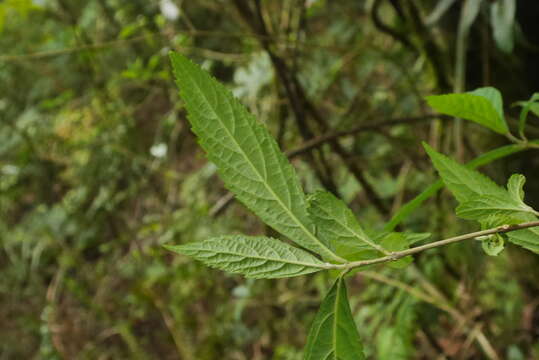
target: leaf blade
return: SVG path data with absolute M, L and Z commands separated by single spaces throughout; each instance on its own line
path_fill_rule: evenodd
M 486 176 L 461 164 L 438 152 L 424 142 L 423 145 L 434 166 L 438 172 L 444 183 L 461 204 L 476 195 L 486 195 L 502 197 L 506 197 L 506 191 Z
M 338 262 L 345 261 L 332 252 L 329 247 L 317 238 L 314 233 L 314 226 L 305 209 L 305 198 L 294 169 L 280 150 L 276 142 L 269 133 L 233 96 L 230 91 L 198 66 L 180 54 L 171 53 L 171 59 L 181 96 L 185 102 L 193 130 L 198 136 L 200 144 L 208 154 L 208 158 L 217 165 L 219 173 L 225 184 L 238 198 L 244 204 L 267 224 L 303 247 Z
M 480 221 L 488 216 L 494 215 L 498 215 L 506 217 L 513 217 L 518 218 L 521 212 L 528 214 L 533 212 L 533 210 L 521 202 L 514 201 L 508 196 L 503 198 L 495 196 L 485 195 L 480 196 L 474 196 L 462 203 L 457 208 L 456 213 L 459 217 L 470 220 L 476 220 Z M 527 221 L 524 217 L 521 221 Z
M 539 255 L 539 228 L 529 228 L 508 233 L 508 240 L 513 243 L 520 246 L 525 248 Z
M 303 275 L 319 271 L 326 268 L 326 264 L 307 252 L 272 238 L 260 236 L 231 235 L 213 238 L 208 240 L 180 245 L 165 245 L 168 250 L 194 258 L 211 267 L 235 274 L 240 274 L 250 278 L 282 278 Z
M 343 278 L 339 277 L 324 299 L 310 329 L 305 350 L 304 360 L 326 360 L 330 359 L 339 360 L 361 360 L 365 359 L 361 342 L 350 308 L 347 295 L 346 286 Z
M 440 113 L 461 118 L 475 122 L 492 130 L 501 134 L 505 134 L 509 132 L 508 128 L 503 115 L 502 100 L 501 95 L 497 89 L 489 87 L 484 88 L 480 88 L 472 92 L 466 93 L 451 94 L 427 96 L 426 98 L 427 104 Z

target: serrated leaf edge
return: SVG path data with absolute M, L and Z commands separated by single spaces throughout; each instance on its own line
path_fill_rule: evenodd
M 254 165 L 228 128 L 220 115 L 214 110 L 205 94 L 200 87 L 198 83 L 193 81 L 192 83 L 213 113 L 215 117 L 219 121 L 229 137 L 232 139 L 238 150 L 252 169 L 254 173 L 258 175 L 260 181 L 270 194 L 275 198 L 278 203 L 290 217 L 308 237 L 324 251 L 322 255 L 326 255 L 339 262 L 344 263 L 347 261 L 337 255 L 322 242 L 310 231 L 305 226 L 282 201 L 268 184 L 264 181 L 264 177 Z M 185 59 L 185 61 L 192 62 L 191 60 L 177 53 L 171 52 L 170 55 L 172 58 Z M 211 74 L 207 73 L 214 81 L 218 82 Z M 176 65 L 173 60 L 173 65 Z M 238 100 L 233 97 L 234 100 Z

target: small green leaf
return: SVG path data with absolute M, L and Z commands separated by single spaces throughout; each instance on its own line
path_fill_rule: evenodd
M 323 301 L 310 329 L 305 350 L 304 360 L 360 360 L 365 359 L 361 342 L 349 305 L 345 282 L 343 278 L 339 277 L 328 293 Z
M 502 235 L 503 234 L 494 234 L 489 236 L 482 240 L 482 247 L 486 254 L 490 256 L 497 256 L 504 248 L 504 239 Z
M 200 144 L 206 151 L 210 160 L 216 164 L 221 178 L 225 184 L 236 196 L 243 203 L 263 220 L 267 224 L 301 246 L 334 261 L 346 262 L 329 249 L 328 244 L 322 242 L 314 235 L 314 225 L 307 214 L 305 197 L 294 169 L 280 150 L 276 142 L 265 127 L 254 118 L 239 101 L 234 98 L 231 92 L 201 68 L 180 54 L 172 53 L 170 55 L 181 96 L 185 103 L 193 131 L 197 134 Z
M 491 24 L 493 28 L 493 36 L 497 46 L 501 50 L 507 53 L 512 53 L 514 46 L 514 32 L 516 8 L 516 0 L 498 0 L 491 4 Z
M 427 103 L 433 108 L 440 113 L 461 118 L 472 121 L 491 129 L 496 132 L 501 134 L 505 134 L 509 132 L 507 125 L 504 118 L 502 98 L 500 93 L 497 89 L 490 87 L 484 87 L 476 90 L 472 92 L 460 94 L 451 94 L 430 96 L 426 97 Z
M 507 184 L 507 188 L 510 196 L 514 199 L 519 202 L 522 202 L 524 199 L 524 194 L 523 187 L 526 181 L 526 179 L 523 175 L 519 174 L 513 174 L 509 179 Z
M 386 235 L 380 242 L 383 247 L 388 250 L 392 252 L 400 251 L 405 250 L 409 248 L 409 243 L 406 236 L 402 233 L 393 232 Z M 387 266 L 398 269 L 401 269 L 409 265 L 413 260 L 413 256 L 407 256 L 398 260 L 389 262 Z
M 469 169 L 435 150 L 424 142 L 423 145 L 427 152 L 444 183 L 460 203 L 462 203 L 473 197 L 479 195 L 483 196 L 486 195 L 504 198 L 507 194 L 506 190 L 495 183 L 490 179 L 477 171 Z
M 211 267 L 236 274 L 241 274 L 251 278 L 281 278 L 302 275 L 319 271 L 325 268 L 325 264 L 309 253 L 272 238 L 259 236 L 230 235 L 210 239 L 205 241 L 189 243 L 182 245 L 169 245 L 164 247 L 169 250 L 192 257 Z
M 522 107 L 519 116 L 519 124 L 518 128 L 519 134 L 522 138 L 526 138 L 524 134 L 528 115 L 530 111 L 537 116 L 539 116 L 539 93 L 534 93 L 528 101 L 521 101 L 514 104 L 513 106 L 517 105 Z
M 325 242 L 329 244 L 332 250 L 342 257 L 349 258 L 353 256 L 353 260 L 358 260 L 368 258 L 372 258 L 374 256 L 388 253 L 382 246 L 371 239 L 364 231 L 361 227 L 351 209 L 342 201 L 329 192 L 322 191 L 318 191 L 308 197 L 308 211 L 315 223 L 317 228 L 317 235 Z M 367 252 L 364 250 L 375 250 L 375 252 Z
M 402 233 L 402 234 L 405 238 L 408 245 L 409 246 L 413 245 L 419 242 L 427 239 L 431 237 L 432 233 L 418 233 L 404 232 L 406 233 Z

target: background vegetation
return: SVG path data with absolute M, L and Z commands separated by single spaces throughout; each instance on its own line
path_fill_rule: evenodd
M 308 328 L 322 296 L 331 284 L 325 274 L 282 280 L 248 280 L 226 274 L 162 249 L 161 244 L 195 241 L 222 233 L 273 233 L 229 196 L 191 134 L 170 70 L 167 53 L 172 48 L 196 60 L 230 88 L 271 131 L 291 157 L 308 192 L 324 187 L 349 203 L 367 228 L 379 228 L 404 204 L 437 178 L 419 142 L 423 140 L 464 162 L 509 141 L 476 125 L 434 116 L 423 101 L 425 95 L 493 86 L 501 89 L 506 104 L 526 99 L 539 88 L 539 7 L 535 1 L 319 0 L 130 0 L 4 0 L 0 4 L 0 179 L 0 359 L 300 359 Z M 354 315 L 371 359 L 539 359 L 539 257 L 511 245 L 499 257 L 485 257 L 479 243 L 469 242 L 421 254 L 412 265 L 401 271 L 367 271 L 356 275 L 350 285 Z M 402 229 L 433 233 L 436 239 L 476 229 L 454 217 L 454 200 L 444 191 L 406 219 Z M 527 203 L 539 207 L 539 157 L 532 151 L 500 160 L 482 169 L 502 184 L 512 171 L 527 175 Z M 529 134 L 539 137 L 537 117 L 529 119 Z M 516 127 L 518 108 L 508 108 L 511 124 Z M 472 3 L 480 4 L 476 17 Z

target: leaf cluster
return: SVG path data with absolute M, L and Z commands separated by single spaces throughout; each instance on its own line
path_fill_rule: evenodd
M 326 269 L 344 269 L 322 303 L 311 328 L 305 352 L 305 359 L 360 359 L 364 357 L 359 337 L 348 303 L 344 275 L 363 260 L 387 257 L 393 267 L 404 267 L 412 261 L 411 257 L 397 256 L 398 252 L 407 249 L 415 241 L 423 239 L 422 235 L 391 232 L 369 233 L 363 229 L 350 208 L 342 201 L 329 192 L 319 191 L 306 196 L 301 188 L 299 178 L 267 129 L 254 118 L 225 87 L 198 66 L 182 55 L 171 53 L 171 59 L 181 96 L 186 106 L 190 123 L 209 159 L 217 165 L 218 171 L 226 186 L 246 206 L 267 224 L 300 247 L 296 247 L 270 237 L 233 235 L 216 237 L 202 242 L 166 246 L 169 250 L 190 256 L 212 267 L 253 278 L 280 278 L 302 275 Z M 524 203 L 524 176 L 516 174 L 509 179 L 506 190 L 485 176 L 454 161 L 424 144 L 426 150 L 446 186 L 454 195 L 460 204 L 456 212 L 461 218 L 478 221 L 484 229 L 538 220 L 536 211 Z M 501 134 L 509 134 L 500 93 L 495 88 L 482 88 L 470 93 L 435 96 L 426 99 L 431 106 L 443 113 L 471 120 Z M 512 232 L 507 237 L 509 241 L 535 252 L 539 251 L 539 237 L 533 228 Z M 483 247 L 488 255 L 496 255 L 503 249 L 505 236 L 495 232 L 483 240 Z M 322 261 L 310 252 L 322 257 Z

